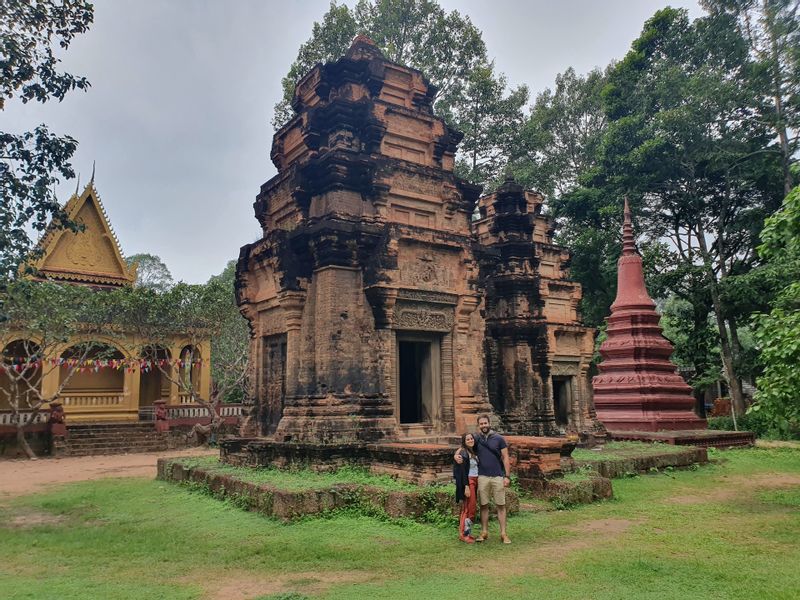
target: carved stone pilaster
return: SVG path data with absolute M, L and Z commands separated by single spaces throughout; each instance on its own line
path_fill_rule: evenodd
M 394 320 L 394 310 L 398 295 L 398 289 L 379 286 L 372 286 L 365 289 L 366 296 L 370 304 L 375 321 L 376 328 L 381 329 L 390 328 Z
M 306 293 L 297 291 L 283 291 L 278 294 L 278 301 L 283 311 L 283 316 L 285 325 L 287 331 L 292 331 L 299 330 L 301 326 L 303 309 L 306 297 Z

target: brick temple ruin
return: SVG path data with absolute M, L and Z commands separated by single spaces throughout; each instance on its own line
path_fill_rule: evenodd
M 593 330 L 579 324 L 580 286 L 567 278 L 568 251 L 552 243 L 554 221 L 541 213 L 543 198 L 508 180 L 490 196 L 453 174 L 455 155 L 461 136 L 432 113 L 435 91 L 419 71 L 386 60 L 371 41 L 359 36 L 342 59 L 315 67 L 297 83 L 293 106 L 297 115 L 274 135 L 271 157 L 279 173 L 262 186 L 254 206 L 264 237 L 242 248 L 237 268 L 236 298 L 252 329 L 254 433 L 273 443 L 338 444 L 440 440 L 473 429 L 478 413 L 493 413 L 498 429 L 513 435 L 556 436 L 602 432 L 593 409 L 588 373 L 593 350 Z

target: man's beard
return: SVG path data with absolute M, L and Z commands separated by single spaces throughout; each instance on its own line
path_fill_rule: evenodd
M 483 426 L 479 428 L 484 435 L 487 434 L 490 430 L 490 426 Z

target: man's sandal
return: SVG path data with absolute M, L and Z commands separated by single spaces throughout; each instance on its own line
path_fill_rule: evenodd
M 503 544 L 510 544 L 512 543 L 510 539 L 507 535 L 501 535 L 501 540 Z
M 483 542 L 488 540 L 489 536 L 488 531 L 483 531 L 476 539 L 477 542 Z

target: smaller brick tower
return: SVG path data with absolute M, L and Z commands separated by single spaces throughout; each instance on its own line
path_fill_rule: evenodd
M 607 340 L 599 347 L 603 360 L 599 366 L 600 374 L 593 379 L 594 399 L 598 419 L 611 431 L 647 431 L 705 429 L 707 423 L 693 412 L 694 400 L 690 388 L 678 373 L 670 358 L 674 347 L 664 338 L 659 323 L 660 317 L 646 289 L 641 258 L 636 250 L 631 222 L 631 214 L 626 198 L 623 231 L 623 251 L 618 263 L 618 284 L 617 295 L 608 318 Z
M 604 434 L 594 414 L 588 372 L 593 353 L 593 330 L 581 325 L 578 307 L 581 297 L 580 285 L 568 279 L 569 252 L 553 243 L 554 221 L 542 213 L 544 198 L 537 193 L 526 190 L 512 179 L 507 179 L 494 193 L 481 197 L 478 203 L 480 218 L 472 223 L 478 242 L 477 254 L 480 259 L 480 280 L 485 292 L 485 359 L 489 398 L 505 432 L 521 435 L 551 436 L 565 433 Z

